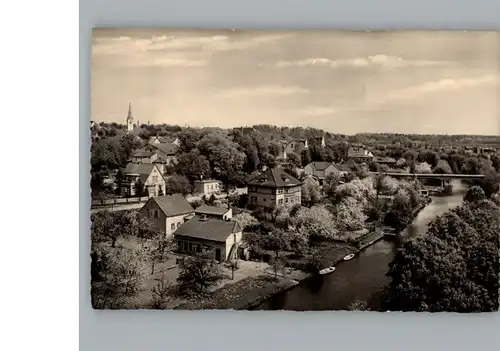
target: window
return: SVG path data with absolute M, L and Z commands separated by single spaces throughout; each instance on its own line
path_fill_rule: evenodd
M 210 187 L 210 190 L 213 190 L 214 186 L 212 184 Z
M 172 223 L 171 226 L 171 230 L 175 230 L 175 223 Z
M 283 199 L 278 199 L 278 204 L 283 204 Z
M 202 249 L 201 245 L 196 245 L 196 251 L 199 253 L 201 253 Z
M 300 197 L 298 196 L 296 196 L 296 202 L 300 202 Z
M 177 224 L 177 228 L 179 228 L 181 224 L 181 222 L 178 222 Z
M 155 209 L 154 218 L 156 219 L 160 218 L 159 217 L 158 211 L 156 210 Z
M 190 241 L 188 244 L 188 251 L 191 252 L 193 251 L 193 245 Z
M 290 203 L 294 203 L 294 199 L 292 196 L 290 199 Z
M 285 203 L 288 203 L 289 201 L 289 199 L 287 198 L 285 198 Z

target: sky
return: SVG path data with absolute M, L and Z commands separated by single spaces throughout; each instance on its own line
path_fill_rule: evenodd
M 320 128 L 332 133 L 351 134 L 367 132 L 378 133 L 465 134 L 500 135 L 500 35 L 495 32 L 388 32 L 192 30 L 94 29 L 92 41 L 91 95 L 91 120 L 124 123 L 131 102 L 134 121 L 183 125 L 228 127 L 266 124 Z

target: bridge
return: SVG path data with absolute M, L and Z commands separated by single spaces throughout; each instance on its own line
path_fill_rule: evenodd
M 375 175 L 380 174 L 396 178 L 409 178 L 428 179 L 451 180 L 451 179 L 472 180 L 479 180 L 484 178 L 484 174 L 445 174 L 423 173 L 409 173 L 387 172 L 369 172 Z

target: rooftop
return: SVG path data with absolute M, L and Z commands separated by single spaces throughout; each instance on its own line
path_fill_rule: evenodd
M 225 242 L 229 235 L 242 231 L 239 225 L 237 222 L 218 219 L 202 219 L 194 218 L 184 223 L 178 228 L 174 234 L 174 236 L 183 236 L 219 242 Z
M 194 210 L 187 200 L 180 194 L 175 194 L 171 195 L 153 197 L 150 201 L 154 201 L 165 215 L 168 217 L 170 217 L 194 212 Z
M 220 181 L 219 180 L 211 179 L 208 179 L 204 180 L 196 180 L 193 182 L 198 183 L 213 183 L 215 182 L 220 183 Z
M 221 215 L 221 216 L 228 212 L 230 210 L 226 207 L 222 207 L 212 206 L 203 205 L 195 209 L 195 213 L 206 214 Z
M 292 176 L 282 170 L 281 168 L 276 167 L 271 169 L 268 169 L 261 174 L 254 178 L 255 179 L 250 180 L 248 184 L 257 186 L 274 187 L 279 187 L 298 186 L 302 184 L 301 182 Z

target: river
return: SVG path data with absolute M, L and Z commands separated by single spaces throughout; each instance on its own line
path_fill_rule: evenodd
M 309 279 L 302 282 L 296 287 L 277 295 L 257 306 L 256 310 L 285 310 L 304 311 L 335 310 L 347 309 L 349 304 L 357 300 L 367 301 L 370 308 L 375 309 L 379 307 L 381 289 L 389 283 L 390 279 L 384 275 L 388 272 L 388 265 L 392 261 L 401 242 L 381 240 L 359 253 L 355 258 L 350 261 L 339 263 L 334 273 Z M 403 236 L 403 240 L 425 234 L 427 225 L 435 217 L 461 204 L 466 188 L 460 181 L 453 181 L 453 190 L 451 195 L 440 197 L 431 197 L 433 201 L 422 210 L 407 229 Z

